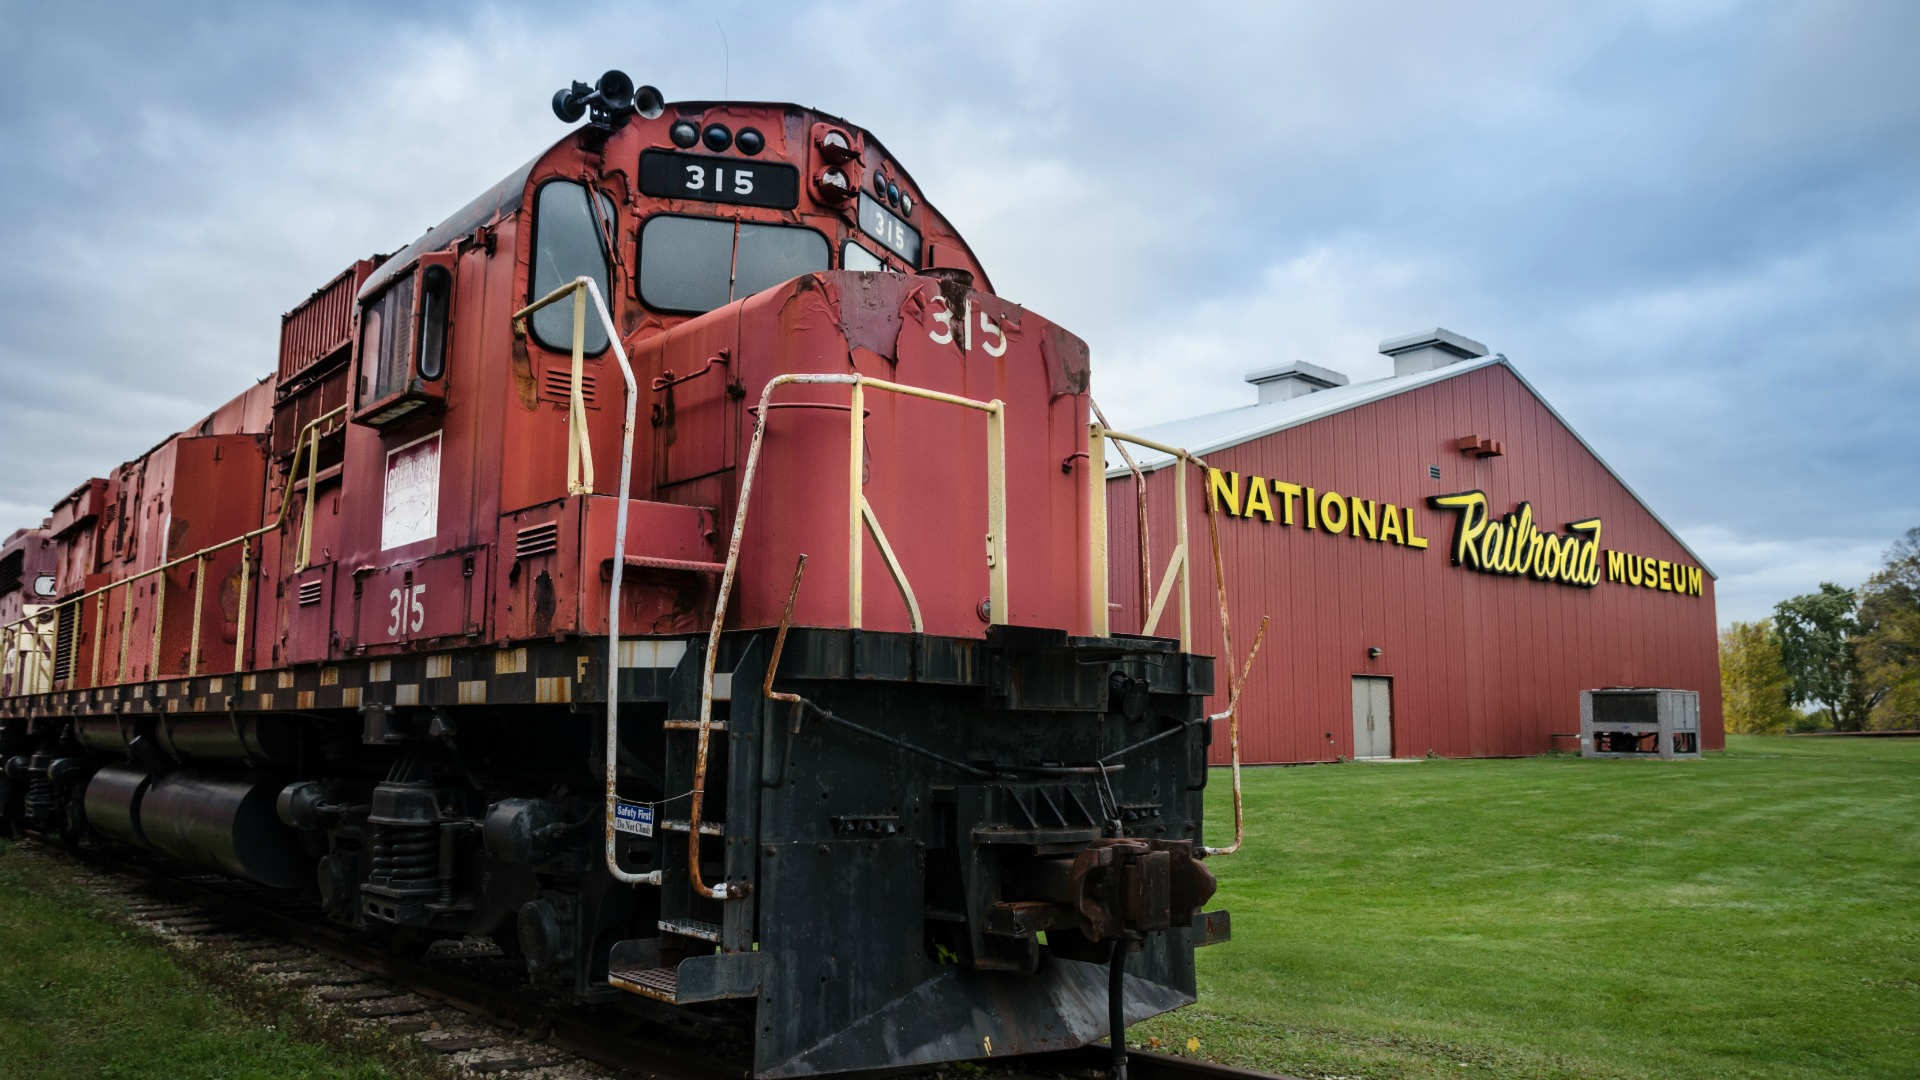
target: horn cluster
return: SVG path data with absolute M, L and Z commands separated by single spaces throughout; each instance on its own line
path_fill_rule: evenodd
M 664 99 L 657 89 L 648 85 L 636 87 L 631 77 L 616 69 L 604 73 L 592 87 L 578 80 L 556 92 L 552 100 L 553 113 L 564 123 L 574 123 L 591 111 L 591 125 L 611 131 L 622 126 L 635 114 L 650 119 L 660 116 L 664 109 Z

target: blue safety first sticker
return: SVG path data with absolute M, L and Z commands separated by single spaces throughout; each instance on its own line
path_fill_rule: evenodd
M 614 826 L 617 831 L 651 837 L 654 832 L 654 808 L 650 805 L 620 801 L 616 803 Z

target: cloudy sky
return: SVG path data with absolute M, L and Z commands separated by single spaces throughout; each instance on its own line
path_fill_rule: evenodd
M 877 133 L 974 244 L 1000 292 L 1080 332 L 1095 348 L 1097 395 L 1116 423 L 1134 426 L 1252 400 L 1245 370 L 1300 358 L 1365 378 L 1391 373 L 1380 339 L 1440 324 L 1504 351 L 1720 574 L 1720 618 L 1751 618 L 1823 579 L 1857 584 L 1896 535 L 1920 523 L 1920 63 L 1920 4 L 1652 0 L 1643 3 L 853 4 L 109 4 L 0 1 L 0 195 L 8 209 L 0 290 L 0 532 L 35 522 L 74 484 L 137 454 L 273 368 L 279 315 L 357 257 L 396 249 L 564 133 L 546 102 L 561 84 L 617 65 L 675 98 L 794 100 L 845 116 Z

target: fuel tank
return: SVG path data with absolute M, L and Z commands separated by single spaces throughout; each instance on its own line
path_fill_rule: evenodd
M 95 773 L 83 797 L 88 821 L 96 831 L 114 840 L 159 851 L 186 863 L 279 888 L 298 888 L 312 873 L 312 863 L 301 850 L 297 834 L 280 820 L 275 809 L 280 782 L 249 776 L 224 776 L 182 771 L 156 777 L 126 766 L 110 766 Z

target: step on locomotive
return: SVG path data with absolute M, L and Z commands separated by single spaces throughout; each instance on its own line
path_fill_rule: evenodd
M 1194 949 L 1226 939 L 1201 834 L 1216 663 L 1190 651 L 1186 507 L 1152 622 L 1128 635 L 1109 627 L 1103 470 L 1110 433 L 1090 416 L 1088 346 L 1067 330 L 994 294 L 970 247 L 875 136 L 839 118 L 790 104 L 665 101 L 615 71 L 554 96 L 569 134 L 395 254 L 358 260 L 283 317 L 277 371 L 141 457 L 82 484 L 0 551 L 0 803 L 7 828 L 161 856 L 316 898 L 328 917 L 406 950 L 443 938 L 491 936 L 549 990 L 644 1011 L 692 1010 L 751 1035 L 751 1072 L 773 1078 L 1068 1048 L 1195 999 Z

